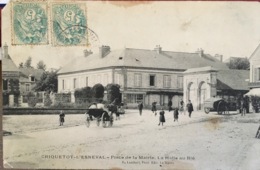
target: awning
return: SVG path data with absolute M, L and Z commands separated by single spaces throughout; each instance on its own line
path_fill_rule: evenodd
M 260 88 L 255 88 L 253 89 L 252 89 L 247 93 L 243 96 L 260 96 Z

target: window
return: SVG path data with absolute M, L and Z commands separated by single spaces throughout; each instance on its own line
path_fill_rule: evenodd
M 115 84 L 122 85 L 122 77 L 121 79 L 122 75 L 118 73 L 116 73 L 115 76 Z
M 22 98 L 23 103 L 28 103 L 28 96 L 27 95 L 23 95 Z
M 35 77 L 34 76 L 30 76 L 30 81 L 34 82 L 35 81 Z
M 134 83 L 135 86 L 137 87 L 141 87 L 141 84 L 142 78 L 141 74 L 135 74 Z
M 8 90 L 8 80 L 3 80 L 3 90 Z
M 88 77 L 86 77 L 86 84 L 85 84 L 87 88 L 88 86 Z
M 103 77 L 103 84 L 106 85 L 108 84 L 108 74 L 104 74 Z
M 171 77 L 168 75 L 164 75 L 163 80 L 163 86 L 167 88 L 171 87 Z
M 143 102 L 143 94 L 127 94 L 127 102 L 130 103 L 136 103 Z
M 26 90 L 27 92 L 30 91 L 30 85 L 28 84 L 26 84 Z
M 65 80 L 62 80 L 62 89 L 65 90 Z
M 96 83 L 101 83 L 101 76 L 99 75 L 97 76 L 96 77 Z
M 73 88 L 76 89 L 77 87 L 77 79 L 75 77 L 73 80 Z
M 150 79 L 149 80 L 151 81 L 149 82 L 150 86 L 155 86 L 155 75 L 150 75 Z
M 182 76 L 178 76 L 178 80 L 177 78 L 178 84 L 178 88 L 181 88 L 182 90 L 183 86 L 183 77 Z

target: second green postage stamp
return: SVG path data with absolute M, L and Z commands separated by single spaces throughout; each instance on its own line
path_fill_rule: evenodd
M 59 3 L 53 3 L 51 6 L 52 31 L 52 42 L 54 46 L 67 46 L 84 45 L 88 45 L 87 28 L 86 6 L 86 4 L 84 3 L 76 3 L 78 2 L 71 3 L 67 3 L 61 2 Z
M 33 45 L 48 44 L 48 29 L 47 8 L 47 3 L 44 1 L 25 1 L 21 2 L 13 2 L 12 5 L 12 9 L 11 13 L 12 17 L 12 44 L 17 45 Z

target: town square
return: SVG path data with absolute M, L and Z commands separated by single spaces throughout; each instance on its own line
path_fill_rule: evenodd
M 97 1 L 25 1 L 11 0 L 1 8 L 1 44 L 2 94 L 3 168 L 30 169 L 214 169 L 218 170 L 231 169 L 259 169 L 260 137 L 260 24 L 257 18 L 260 6 L 254 2 L 134 2 L 114 1 L 109 2 Z

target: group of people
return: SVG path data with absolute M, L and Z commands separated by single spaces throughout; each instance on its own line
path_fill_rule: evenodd
M 182 113 L 186 114 L 185 113 L 184 103 L 182 99 L 180 102 L 180 107 L 174 107 L 173 109 L 172 104 L 173 106 L 171 99 L 168 103 L 168 109 L 170 113 L 173 110 L 174 123 L 176 121 L 178 121 L 179 113 L 179 112 Z M 165 122 L 165 115 L 164 117 L 165 112 L 163 108 L 162 107 L 159 113 L 159 126 L 162 125 L 163 127 L 163 123 Z M 186 106 L 188 113 L 190 118 L 193 111 L 193 106 L 190 100 L 189 100 Z M 156 106 L 157 102 L 155 100 L 152 104 L 152 109 L 151 109 L 155 116 L 157 115 L 157 110 Z M 143 102 L 140 102 L 138 105 L 139 113 L 141 117 L 142 114 L 143 106 Z

